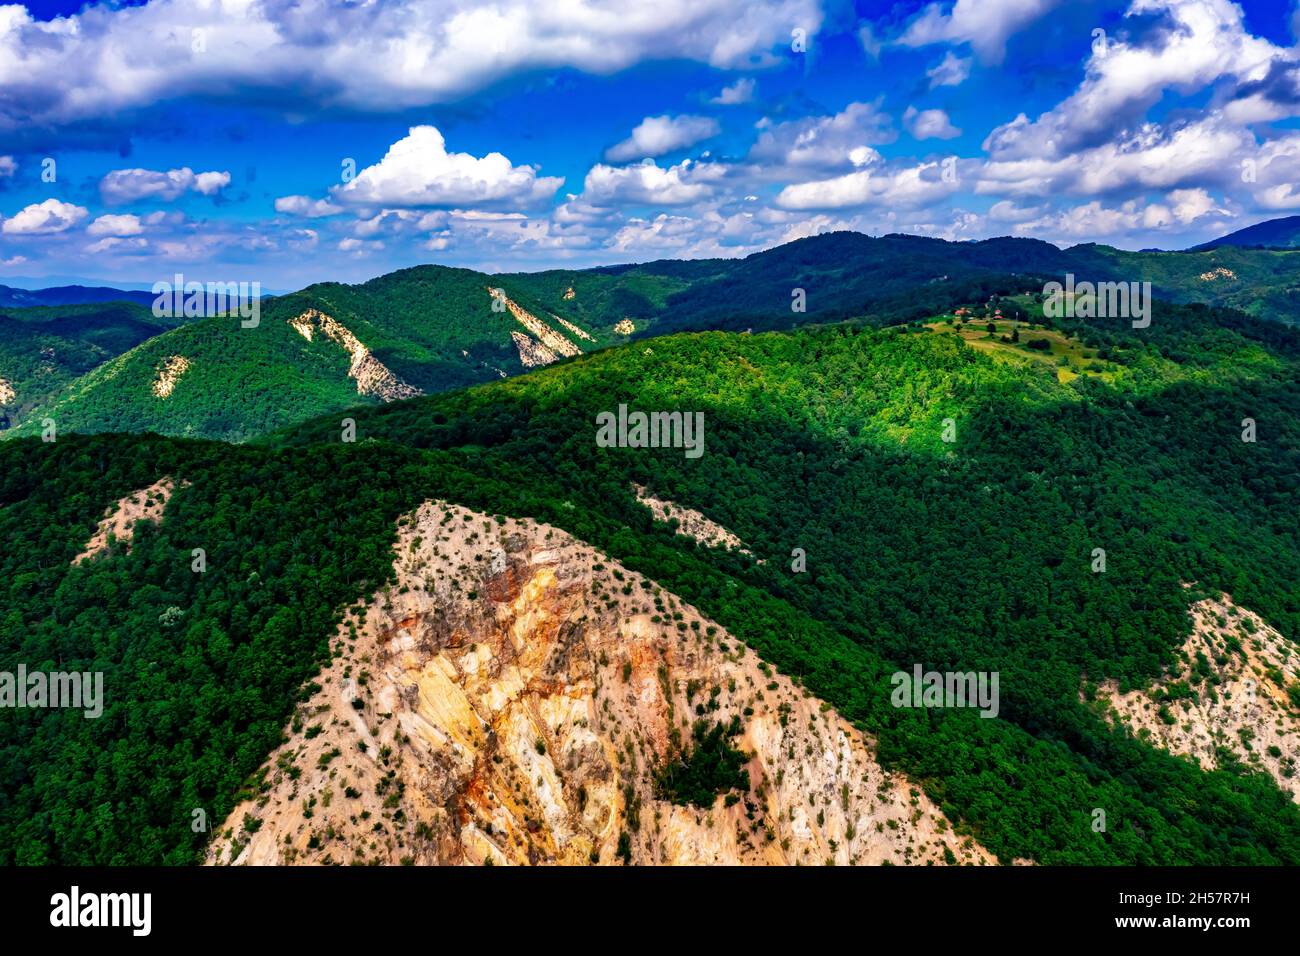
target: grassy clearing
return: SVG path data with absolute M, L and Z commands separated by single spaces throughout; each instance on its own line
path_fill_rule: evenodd
M 949 315 L 938 318 L 924 325 L 930 331 L 958 335 L 970 346 L 999 360 L 1022 363 L 1034 362 L 1055 367 L 1059 382 L 1066 384 L 1081 375 L 1091 375 L 1113 384 L 1117 368 L 1111 363 L 1098 357 L 1095 349 L 1088 348 L 1078 341 L 1040 324 L 1021 322 L 1017 323 L 1007 319 L 961 318 Z

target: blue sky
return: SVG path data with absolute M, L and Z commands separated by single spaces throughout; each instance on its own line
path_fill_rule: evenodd
M 236 279 L 282 290 L 325 279 L 356 281 L 422 261 L 513 271 L 698 256 L 736 256 L 823 231 L 912 232 L 958 240 L 1022 234 L 1066 245 L 1093 240 L 1129 248 L 1180 248 L 1264 219 L 1300 213 L 1300 64 L 1294 3 L 1215 0 L 954 0 L 856 4 L 814 0 L 520 0 L 357 3 L 331 0 L 163 0 L 85 5 L 56 0 L 0 7 L 0 278 L 69 276 L 148 284 L 180 272 L 197 279 Z

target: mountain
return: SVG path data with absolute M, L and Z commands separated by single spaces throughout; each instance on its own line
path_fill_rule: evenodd
M 81 376 L 155 336 L 175 327 L 175 321 L 155 318 L 148 308 L 128 302 L 110 302 L 101 304 L 50 306 L 16 309 L 0 308 L 0 427 L 7 427 Z
M 129 302 L 143 306 L 150 306 L 156 297 L 151 291 L 127 290 L 105 287 L 90 287 L 74 285 L 35 289 L 26 289 L 0 285 L 0 308 L 19 308 L 33 306 L 53 306 L 76 305 L 116 302 Z
M 1195 247 L 1192 251 L 1198 251 L 1230 246 L 1259 249 L 1264 248 L 1294 249 L 1300 246 L 1300 215 L 1269 220 L 1233 232 L 1219 238 Z
M 1018 308 L 1034 310 L 1044 284 L 1072 272 L 1080 281 L 1152 281 L 1154 296 L 1176 302 L 1205 302 L 1291 322 L 1299 318 L 1291 293 L 1300 276 L 1300 253 L 1225 248 L 1196 253 L 1132 253 L 1093 244 L 1063 250 L 1038 240 L 1011 238 L 961 243 L 899 234 L 873 238 L 843 231 L 804 239 L 736 260 L 660 261 L 631 266 L 494 275 L 438 266 L 415 266 L 354 286 L 325 282 L 289 295 L 263 300 L 256 329 L 224 316 L 196 320 L 158 336 L 95 368 L 15 419 L 18 434 L 33 434 L 47 417 L 65 431 L 143 431 L 240 441 L 327 412 L 485 383 L 632 339 L 695 330 L 759 331 L 850 320 L 876 326 L 921 321 L 963 305 L 980 307 L 992 297 L 1017 296 Z
M 568 862 L 771 861 L 1030 861 L 1046 864 L 1300 864 L 1300 814 L 1293 756 L 1300 748 L 1300 546 L 1293 517 L 1300 502 L 1300 331 L 1228 310 L 1162 303 L 1142 331 L 1121 320 L 931 322 L 878 329 L 855 322 L 760 334 L 708 331 L 637 340 L 466 389 L 334 412 L 240 445 L 154 435 L 62 435 L 0 443 L 0 537 L 24 546 L 0 550 L 0 671 L 28 662 L 104 674 L 103 718 L 66 709 L 16 708 L 0 726 L 0 862 Z M 915 673 L 969 675 L 972 697 L 929 708 L 903 692 Z M 602 440 L 603 418 L 660 412 L 668 441 Z M 310 342 L 322 345 L 329 325 L 312 316 Z
M 467 270 L 429 266 L 405 270 L 353 287 L 330 282 L 262 302 L 255 326 L 236 315 L 198 319 L 149 340 L 77 380 L 26 418 L 15 433 L 36 433 L 41 419 L 52 418 L 63 431 L 143 431 L 242 440 L 328 410 L 388 401 L 497 379 L 626 337 L 608 329 L 587 329 L 542 311 L 509 283 Z

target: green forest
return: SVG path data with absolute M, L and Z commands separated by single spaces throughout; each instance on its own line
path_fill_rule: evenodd
M 1209 773 L 1109 725 L 1087 699 L 1086 689 L 1108 677 L 1133 688 L 1157 678 L 1188 634 L 1188 600 L 1225 590 L 1293 640 L 1300 634 L 1300 333 L 1223 308 L 1159 305 L 1147 330 L 1098 319 L 1054 323 L 1116 368 L 1109 380 L 1083 375 L 1064 385 L 1043 363 L 999 361 L 938 330 L 863 322 L 771 333 L 697 332 L 604 350 L 523 376 L 389 406 L 352 408 L 357 442 L 341 441 L 341 412 L 291 426 L 242 446 L 150 435 L 61 435 L 54 444 L 21 437 L 0 444 L 0 540 L 23 543 L 0 552 L 0 664 L 105 670 L 106 716 L 88 721 L 75 712 L 13 711 L 0 727 L 0 863 L 190 863 L 208 838 L 190 827 L 195 808 L 220 821 L 280 737 L 287 716 L 325 658 L 336 622 L 388 580 L 397 519 L 431 497 L 558 525 L 684 598 L 877 740 L 881 763 L 907 773 L 962 828 L 1007 862 L 1022 857 L 1046 864 L 1294 864 L 1300 861 L 1300 810 L 1271 778 L 1234 763 Z M 927 669 L 1000 671 L 1002 703 L 996 720 L 967 711 L 894 709 L 888 674 L 918 663 Z M 594 440 L 596 414 L 618 407 L 704 412 L 705 454 L 690 460 L 677 449 L 600 448 Z M 72 566 L 107 504 L 168 474 L 181 481 L 161 525 L 141 525 L 130 551 Z M 631 483 L 712 517 L 744 539 L 754 556 L 702 547 L 652 521 Z M 734 785 L 736 765 L 723 728 L 701 726 L 688 772 L 661 785 L 686 802 Z M 1112 822 L 1104 834 L 1088 825 L 1099 806 Z M 1089 566 L 1097 546 L 1109 556 L 1104 575 Z M 192 549 L 204 548 L 208 570 L 192 572 Z M 1258 441 L 1241 441 L 1244 418 L 1257 422 Z M 794 549 L 806 552 L 807 571 L 792 570 Z

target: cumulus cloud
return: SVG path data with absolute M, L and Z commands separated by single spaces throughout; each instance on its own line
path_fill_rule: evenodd
M 342 207 L 334 204 L 325 199 L 314 200 L 304 195 L 291 195 L 277 198 L 274 203 L 274 207 L 277 212 L 307 218 L 317 218 L 334 215 L 343 211 Z
M 1152 189 L 1167 189 L 1209 184 L 1222 185 L 1240 182 L 1241 162 L 1255 155 L 1258 147 L 1253 133 L 1224 122 L 1220 114 L 1214 113 L 1170 129 L 1151 122 L 1092 148 L 1078 150 L 1056 158 L 1029 157 L 1010 160 L 994 159 L 982 165 L 977 172 L 976 192 L 1013 195 L 1041 195 L 1055 193 L 1093 195 Z
M 839 209 L 871 205 L 886 205 L 902 207 L 918 207 L 947 198 L 956 190 L 956 181 L 945 179 L 940 164 L 932 162 L 910 167 L 890 169 L 882 166 L 864 169 L 838 177 L 787 186 L 777 195 L 776 206 L 789 210 L 816 210 Z
M 1005 55 L 1006 41 L 1013 34 L 1057 6 L 1062 0 L 958 0 L 945 12 L 945 3 L 930 3 L 910 24 L 898 42 L 908 46 L 922 46 L 939 43 L 969 44 L 983 62 L 994 64 L 1001 63 Z
M 647 117 L 633 129 L 631 136 L 607 150 L 605 158 L 612 162 L 622 162 L 650 157 L 657 157 L 689 146 L 719 134 L 720 127 L 717 121 L 709 117 L 688 115 L 676 116 L 663 115 L 652 117 Z
M 549 199 L 564 182 L 561 177 L 538 177 L 536 167 L 514 165 L 500 152 L 492 152 L 481 158 L 470 153 L 448 153 L 442 133 L 432 125 L 411 127 L 407 136 L 393 144 L 379 163 L 361 170 L 351 181 L 331 189 L 332 198 L 342 203 L 376 206 L 472 206 L 487 203 L 532 204 Z
M 20 5 L 0 6 L 0 130 L 94 118 L 186 95 L 264 101 L 268 91 L 308 107 L 399 110 L 453 100 L 523 71 L 573 69 L 605 75 L 647 60 L 686 59 L 725 69 L 774 63 L 773 51 L 788 46 L 792 23 L 815 33 L 823 22 L 820 0 L 663 0 L 633 10 L 609 0 L 577 0 L 562 4 L 509 0 L 487 5 L 475 0 L 394 0 L 380 4 L 325 0 L 296 4 L 267 0 L 215 3 L 210 0 L 154 0 L 145 5 L 97 5 L 65 19 L 37 20 Z M 203 37 L 202 52 L 193 50 L 195 35 Z
M 943 86 L 958 86 L 969 77 L 972 63 L 972 59 L 959 57 L 949 50 L 940 62 L 934 67 L 927 71 L 931 89 Z
M 108 236 L 86 246 L 86 251 L 91 254 L 143 252 L 151 249 L 148 240 L 142 237 L 124 237 Z
M 0 231 L 9 235 L 44 235 L 62 232 L 77 225 L 90 214 L 86 208 L 52 198 L 39 203 L 29 205 L 10 218 L 4 219 Z
M 712 190 L 709 180 L 716 177 L 720 170 L 710 164 L 698 164 L 687 160 L 671 167 L 659 167 L 652 161 L 630 166 L 616 167 L 597 163 L 585 177 L 582 199 L 593 205 L 638 204 L 673 206 L 696 202 L 710 195 Z
M 17 164 L 13 157 L 8 155 L 0 155 L 0 178 L 5 178 L 12 177 L 17 169 Z
M 1127 16 L 1157 16 L 1159 23 L 1139 41 L 1114 38 L 1092 52 L 1083 82 L 1072 95 L 1032 122 L 1023 114 L 990 132 L 983 147 L 1000 161 L 1031 157 L 1054 158 L 1094 145 L 1137 122 L 1169 90 L 1192 92 L 1222 80 L 1263 80 L 1282 51 L 1269 42 L 1251 35 L 1244 27 L 1241 8 L 1228 0 L 1133 0 Z
M 91 236 L 109 236 L 122 237 L 138 235 L 144 230 L 140 218 L 135 215 L 120 215 L 110 214 L 100 216 L 90 223 L 87 229 L 87 234 Z
M 739 78 L 734 84 L 724 87 L 718 95 L 712 98 L 709 102 L 719 105 L 738 105 L 751 102 L 754 96 L 757 83 L 751 78 Z
M 1022 207 L 1009 200 L 1002 200 L 991 206 L 986 214 L 986 218 L 991 222 L 1002 223 L 1011 223 L 1022 222 L 1041 215 L 1043 211 L 1043 206 L 1034 206 Z
M 913 137 L 919 140 L 931 139 L 951 139 L 960 135 L 961 130 L 953 126 L 946 112 L 937 108 L 919 111 L 910 105 L 904 113 L 903 120 L 904 124 Z
M 880 156 L 872 145 L 891 142 L 898 137 L 889 115 L 880 110 L 881 99 L 870 103 L 860 102 L 849 103 L 840 113 L 828 116 L 811 116 L 776 124 L 766 119 L 759 123 L 761 131 L 749 154 L 750 162 L 774 166 L 777 173 L 788 168 L 825 171 L 863 166 Z
M 230 173 L 214 171 L 196 173 L 189 167 L 164 171 L 158 171 L 136 168 L 110 171 L 99 183 L 101 197 L 106 203 L 117 205 L 145 199 L 171 201 L 190 191 L 205 195 L 214 195 L 229 185 L 231 178 Z

